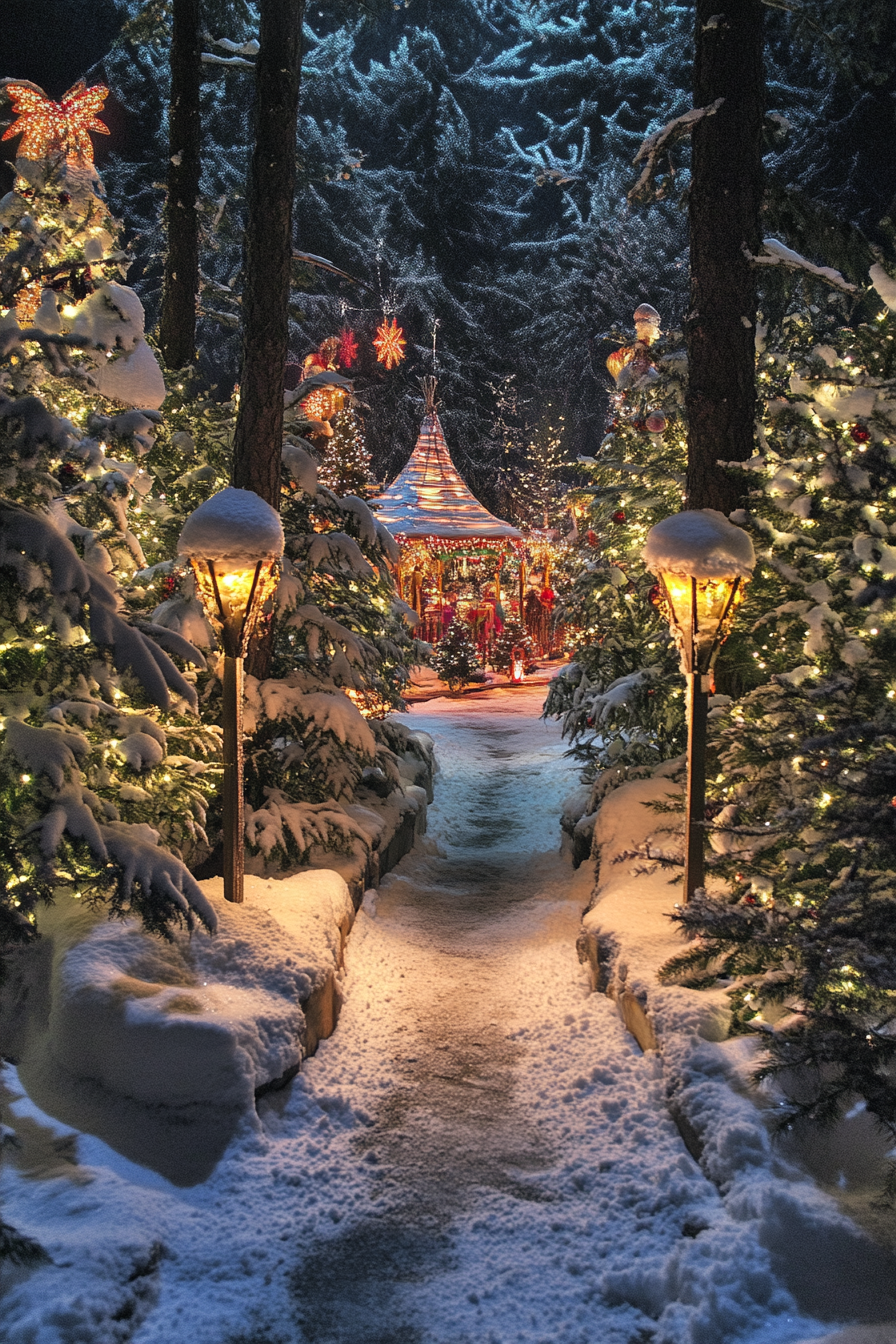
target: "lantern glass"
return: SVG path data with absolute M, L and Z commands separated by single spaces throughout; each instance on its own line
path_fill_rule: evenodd
M 225 562 L 207 560 L 200 557 L 190 557 L 199 595 L 207 614 L 220 635 L 225 652 L 230 656 L 242 657 L 259 623 L 266 603 L 276 590 L 278 575 L 277 560 L 265 560 L 249 567 L 229 568 Z
M 660 576 L 662 605 L 680 653 L 683 672 L 705 674 L 710 671 L 719 648 L 729 632 L 734 613 L 744 596 L 746 580 L 737 576 L 701 580 L 675 573 L 663 572 Z

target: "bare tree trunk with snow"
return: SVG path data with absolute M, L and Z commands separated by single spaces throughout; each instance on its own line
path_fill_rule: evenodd
M 172 0 L 173 27 L 170 59 L 171 83 L 169 114 L 169 161 L 166 204 L 167 246 L 159 336 L 162 357 L 169 368 L 180 369 L 190 364 L 194 357 L 199 264 L 199 229 L 197 205 L 200 176 L 200 0 Z
M 292 265 L 292 210 L 296 179 L 296 130 L 301 67 L 301 44 L 304 0 L 260 0 L 259 50 L 256 62 L 256 104 L 255 143 L 250 167 L 242 308 L 242 357 L 239 409 L 235 432 L 232 478 L 234 486 L 253 490 L 277 510 L 280 505 L 284 378 L 288 335 L 288 310 Z
M 687 403 L 688 421 L 687 499 L 689 508 L 713 507 L 727 513 L 740 503 L 740 489 L 717 460 L 746 460 L 753 454 L 755 405 L 755 366 L 756 278 L 744 251 L 759 252 L 762 181 L 761 143 L 764 103 L 762 0 L 697 0 L 694 107 L 706 107 L 722 98 L 715 115 L 704 117 L 694 126 L 689 206 L 691 293 L 686 328 L 689 363 Z

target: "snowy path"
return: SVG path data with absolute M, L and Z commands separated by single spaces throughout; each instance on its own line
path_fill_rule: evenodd
M 685 1150 L 665 1108 L 658 1062 L 633 1046 L 609 1000 L 590 993 L 575 954 L 575 936 L 591 877 L 557 855 L 559 802 L 575 783 L 555 725 L 538 721 L 542 689 L 421 704 L 405 720 L 434 734 L 441 768 L 428 839 L 385 882 L 375 906 L 359 914 L 348 950 L 347 1000 L 338 1030 L 287 1091 L 266 1098 L 204 1183 L 184 1190 L 123 1159 L 94 1137 L 77 1136 L 77 1162 L 43 1180 L 11 1182 L 8 1213 L 51 1248 L 56 1264 L 15 1284 L 5 1306 L 8 1344 L 542 1344 L 786 1344 L 824 1333 L 825 1328 L 800 1314 L 749 1222 L 736 1222 Z

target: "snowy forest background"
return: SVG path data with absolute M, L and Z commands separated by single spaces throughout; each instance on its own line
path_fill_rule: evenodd
M 604 367 L 612 327 L 626 327 L 635 304 L 647 298 L 673 329 L 680 326 L 687 298 L 687 144 L 678 147 L 665 174 L 666 199 L 639 207 L 625 198 L 636 174 L 630 163 L 645 135 L 690 108 L 693 5 L 650 0 L 621 3 L 458 0 L 450 5 L 414 0 L 395 6 L 312 5 L 306 11 L 299 146 L 301 182 L 295 218 L 296 247 L 327 258 L 363 283 L 353 284 L 298 266 L 292 307 L 291 356 L 295 361 L 344 324 L 364 335 L 356 378 L 368 411 L 364 428 L 377 480 L 396 475 L 413 444 L 421 408 L 417 378 L 433 370 L 433 328 L 446 434 L 470 486 L 494 509 L 526 515 L 525 449 L 564 415 L 566 459 L 593 454 L 604 433 L 609 383 Z M 826 8 L 825 36 L 806 13 L 767 9 L 768 189 L 764 231 L 864 284 L 894 183 L 878 166 L 890 158 L 894 84 L 891 31 L 873 44 L 846 2 Z M 134 254 L 129 280 L 145 302 L 150 327 L 157 318 L 162 283 L 170 12 L 163 0 L 66 6 L 67 43 L 48 51 L 53 5 L 21 5 L 5 48 L 10 70 L 59 92 L 93 61 L 88 77 L 111 85 L 106 113 L 113 135 L 97 147 L 99 167 Z M 239 374 L 237 317 L 252 99 L 251 59 L 212 44 L 216 37 L 242 46 L 258 33 L 252 5 L 211 0 L 203 9 L 211 61 L 204 64 L 200 348 L 205 376 L 227 396 Z M 396 316 L 408 337 L 408 359 L 396 376 L 377 366 L 369 340 L 383 313 Z

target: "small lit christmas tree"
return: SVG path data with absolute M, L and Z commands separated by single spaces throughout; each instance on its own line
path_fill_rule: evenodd
M 325 440 L 319 476 L 321 482 L 338 496 L 350 494 L 363 498 L 369 497 L 376 490 L 371 473 L 371 459 L 366 447 L 362 425 L 357 411 L 349 405 L 337 413 L 332 422 L 332 436 Z
M 494 641 L 491 652 L 491 663 L 497 671 L 508 675 L 512 675 L 514 662 L 519 658 L 525 667 L 530 664 L 534 656 L 534 642 L 522 624 L 516 621 L 510 621 L 505 624 L 503 631 Z
M 465 624 L 456 617 L 449 626 L 444 636 L 437 646 L 432 659 L 432 665 L 440 678 L 454 691 L 471 682 L 482 679 L 483 671 L 476 646 Z
M 523 464 L 516 474 L 513 490 L 513 506 L 516 517 L 521 524 L 545 529 L 555 527 L 562 521 L 565 510 L 564 495 L 570 479 L 576 475 L 574 465 L 570 464 L 565 447 L 565 417 L 549 407 L 539 423 L 528 437 L 522 456 Z

